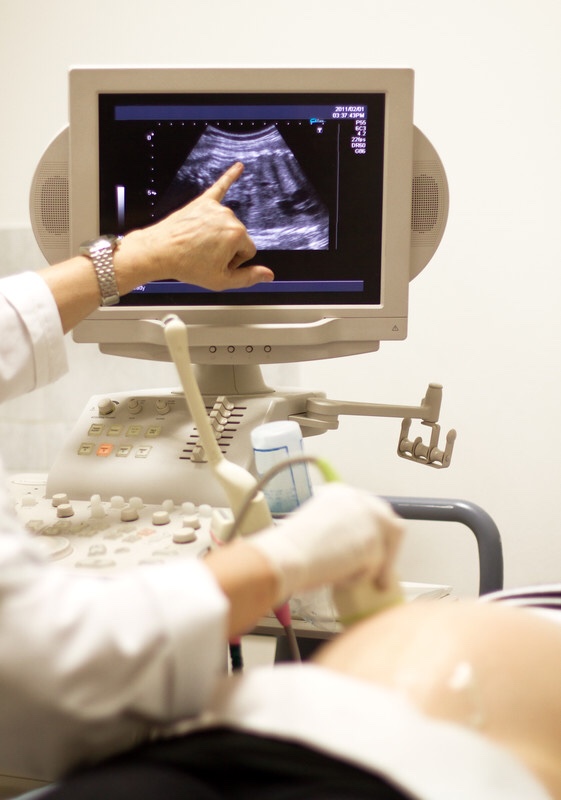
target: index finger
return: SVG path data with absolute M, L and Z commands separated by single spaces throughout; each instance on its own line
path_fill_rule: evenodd
M 210 197 L 218 202 L 222 201 L 232 185 L 242 174 L 244 166 L 241 162 L 237 162 L 230 167 L 218 178 L 216 182 L 203 192 L 203 196 Z

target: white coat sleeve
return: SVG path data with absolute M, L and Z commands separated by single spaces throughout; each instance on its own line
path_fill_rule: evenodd
M 0 773 L 50 780 L 79 765 L 114 754 L 146 738 L 155 724 L 166 723 L 201 712 L 226 664 L 228 602 L 206 567 L 199 559 L 182 559 L 180 563 L 142 567 L 112 579 L 80 577 L 55 564 L 44 562 L 35 549 L 34 540 L 16 525 L 4 493 L 0 507 Z
M 27 272 L 0 279 L 0 401 L 9 399 L 50 383 L 66 372 L 67 363 L 63 332 L 57 306 L 47 284 L 36 272 Z
M 40 558 L 32 538 L 18 525 L 0 467 L 0 773 L 50 780 L 79 765 L 108 756 L 146 738 L 155 725 L 200 712 L 226 663 L 227 600 L 204 565 L 194 559 L 171 565 L 146 567 L 112 580 L 79 577 Z M 66 370 L 64 339 L 57 307 L 45 281 L 33 272 L 0 279 L 0 401 L 52 382 Z

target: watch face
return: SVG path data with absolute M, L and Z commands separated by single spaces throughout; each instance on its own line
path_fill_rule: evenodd
M 88 252 L 93 249 L 101 249 L 109 245 L 113 250 L 118 237 L 114 235 L 103 235 L 95 239 L 84 242 L 80 247 L 80 252 Z
M 113 247 L 115 247 L 118 237 L 115 235 L 104 235 L 99 238 L 98 241 L 102 240 L 108 243 Z

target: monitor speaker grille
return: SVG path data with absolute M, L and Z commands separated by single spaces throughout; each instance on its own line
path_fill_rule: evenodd
M 412 211 L 411 222 L 412 246 L 425 246 L 434 245 L 439 242 L 446 219 L 447 209 L 442 207 L 442 192 L 445 185 L 445 176 L 441 164 L 437 161 L 416 161 L 414 165 L 414 170 L 412 186 Z
M 69 243 L 69 201 L 68 164 L 63 162 L 48 162 L 41 167 L 36 176 L 33 197 L 33 204 L 36 212 L 34 217 L 42 243 L 45 247 L 60 246 Z

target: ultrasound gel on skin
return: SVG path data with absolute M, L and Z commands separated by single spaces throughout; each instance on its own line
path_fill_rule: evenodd
M 257 474 L 260 478 L 271 468 L 291 457 L 303 455 L 301 428 L 295 421 L 275 421 L 256 427 L 251 433 L 251 437 Z M 307 499 L 311 497 L 312 492 L 306 463 L 289 464 L 262 489 L 272 514 L 280 516 L 292 512 Z

